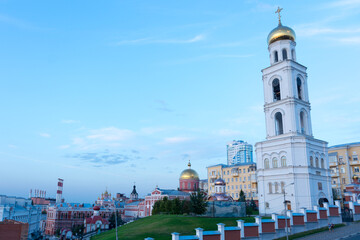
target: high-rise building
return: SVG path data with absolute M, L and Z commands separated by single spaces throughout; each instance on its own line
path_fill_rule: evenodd
M 360 163 L 359 159 L 360 151 L 360 142 L 356 142 L 354 143 L 342 144 L 329 147 L 329 161 L 331 173 L 331 179 L 332 187 L 336 193 L 336 197 L 342 199 L 343 195 L 346 185 L 353 183 L 355 180 L 360 178 Z
M 268 47 L 270 59 L 270 66 L 262 70 L 262 78 L 264 90 L 264 108 L 266 124 L 266 140 L 255 144 L 256 148 L 259 206 L 260 214 L 281 213 L 287 208 L 299 212 L 302 207 L 310 209 L 315 205 L 321 205 L 325 202 L 333 203 L 328 157 L 328 151 L 327 142 L 313 138 L 312 132 L 308 86 L 306 67 L 298 63 L 296 57 L 296 51 L 295 32 L 290 28 L 282 25 L 280 19 L 280 9 L 278 9 L 279 17 L 279 25 L 268 34 Z
M 252 163 L 253 161 L 253 149 L 252 145 L 245 142 L 241 140 L 232 140 L 234 141 L 228 143 L 227 146 L 227 161 L 228 165 L 231 165 L 243 163 Z

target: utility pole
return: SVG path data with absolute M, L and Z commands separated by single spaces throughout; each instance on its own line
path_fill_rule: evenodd
M 287 186 L 294 185 L 294 183 L 291 183 L 285 186 L 284 187 L 283 191 L 284 195 L 284 208 L 285 212 L 284 210 L 285 216 L 285 226 L 286 240 L 289 240 L 288 236 L 288 232 L 287 217 L 287 204 L 288 200 L 287 202 L 285 198 L 286 193 L 285 189 Z
M 115 205 L 115 223 L 116 229 L 115 227 L 116 236 L 116 240 L 118 240 L 118 236 L 117 225 L 117 217 L 116 204 Z

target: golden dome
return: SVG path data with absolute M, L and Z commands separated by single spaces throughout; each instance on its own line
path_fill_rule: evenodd
M 281 23 L 279 23 L 279 25 L 270 32 L 267 39 L 268 43 L 268 45 L 279 40 L 290 40 L 295 41 L 296 37 L 294 30 L 286 26 L 281 25 Z
M 192 169 L 187 169 L 183 171 L 182 172 L 180 176 L 180 179 L 184 180 L 187 179 L 199 179 L 199 177 L 196 171 Z
M 199 175 L 198 174 L 195 170 L 191 169 L 191 166 L 190 159 L 188 165 L 189 168 L 182 171 L 181 176 L 180 174 L 180 179 L 184 180 L 187 179 L 199 179 Z

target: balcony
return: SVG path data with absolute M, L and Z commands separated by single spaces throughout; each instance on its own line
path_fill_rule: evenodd
M 239 172 L 237 171 L 235 172 L 230 173 L 232 174 L 232 177 L 238 177 L 239 176 Z

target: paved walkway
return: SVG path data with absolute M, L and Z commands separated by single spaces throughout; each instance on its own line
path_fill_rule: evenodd
M 337 228 L 336 228 L 331 232 L 328 231 L 324 232 L 318 233 L 301 238 L 297 238 L 300 240 L 330 240 L 341 239 L 353 234 L 359 233 L 360 231 L 360 222 L 356 222 L 354 223 L 348 223 L 348 225 L 343 227 Z

